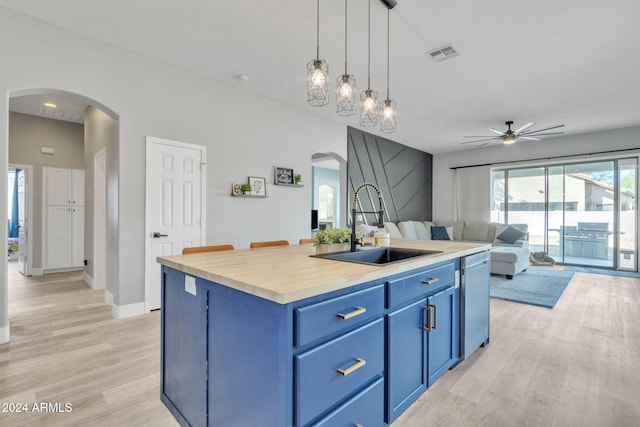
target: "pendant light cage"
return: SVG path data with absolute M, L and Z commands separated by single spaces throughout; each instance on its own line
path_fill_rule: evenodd
M 320 2 L 317 0 L 317 41 L 316 58 L 307 63 L 307 102 L 313 106 L 323 106 L 328 104 L 329 100 L 329 90 L 328 86 L 329 72 L 328 65 L 325 60 L 321 60 L 319 57 L 319 30 Z
M 361 126 L 366 127 L 370 127 L 378 125 L 378 92 L 374 90 L 368 89 L 361 93 L 361 109 L 360 122 Z
M 396 101 L 388 99 L 381 103 L 380 108 L 380 131 L 387 133 L 391 133 L 397 131 L 396 106 Z
M 385 133 L 389 133 L 396 132 L 397 130 L 396 107 L 397 105 L 395 101 L 390 99 L 389 94 L 389 77 L 390 61 L 389 57 L 390 47 L 390 22 L 389 15 L 390 17 L 389 9 L 387 9 L 387 98 L 380 105 L 380 130 Z
M 338 115 L 343 116 L 350 116 L 356 114 L 356 98 L 357 88 L 355 76 L 348 74 L 347 70 L 348 34 L 348 0 L 345 0 L 345 30 L 345 45 L 344 49 L 345 55 L 345 70 L 343 75 L 336 78 L 336 110 Z
M 376 126 L 378 123 L 378 92 L 371 89 L 370 85 L 371 41 L 371 0 L 369 0 L 368 5 L 368 65 L 367 78 L 368 80 L 367 89 L 362 92 L 360 98 L 361 103 L 360 126 L 367 127 Z
M 328 66 L 325 60 L 316 59 L 307 63 L 307 102 L 313 106 L 323 106 L 328 104 L 329 100 L 328 73 L 329 73 Z
M 350 116 L 356 114 L 356 104 L 357 106 L 356 95 L 357 91 L 356 84 L 356 80 L 353 75 L 343 74 L 337 78 L 336 84 L 337 86 L 336 94 L 337 108 L 337 114 L 341 116 Z

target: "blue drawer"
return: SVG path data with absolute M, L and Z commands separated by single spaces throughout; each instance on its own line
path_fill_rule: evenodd
M 318 422 L 311 425 L 314 427 L 347 427 L 362 426 L 371 427 L 384 426 L 384 380 L 380 378 L 330 414 L 323 418 Z
M 382 318 L 339 337 L 327 343 L 294 357 L 295 413 L 296 425 L 303 426 L 319 416 L 330 408 L 347 398 L 375 378 L 384 374 L 384 323 Z
M 324 336 L 350 328 L 381 315 L 384 310 L 384 285 L 377 286 L 311 305 L 294 310 L 295 328 L 295 345 L 299 347 L 314 341 Z
M 433 293 L 439 290 L 454 284 L 455 278 L 455 267 L 454 262 L 440 266 L 426 269 L 417 273 L 391 280 L 388 283 L 388 308 L 390 308 L 411 300 L 417 297 Z

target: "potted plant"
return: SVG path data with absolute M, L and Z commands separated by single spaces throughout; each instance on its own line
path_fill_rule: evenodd
M 351 229 L 347 228 L 332 228 L 319 231 L 314 235 L 314 245 L 316 248 L 316 253 L 322 253 L 346 251 L 350 250 L 351 233 Z
M 295 174 L 294 179 L 295 184 L 299 185 L 302 181 L 302 177 L 301 174 Z
M 251 185 L 247 183 L 245 183 L 241 185 L 241 189 L 243 192 L 243 194 L 248 195 L 251 193 L 252 189 Z

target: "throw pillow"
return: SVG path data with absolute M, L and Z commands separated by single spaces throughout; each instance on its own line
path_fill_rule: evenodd
M 510 244 L 514 244 L 520 239 L 527 234 L 512 226 L 509 226 L 508 228 L 498 235 L 497 239 L 501 240 L 506 243 Z
M 451 240 L 449 235 L 447 232 L 446 227 L 442 226 L 432 226 L 431 229 L 431 236 L 432 240 Z

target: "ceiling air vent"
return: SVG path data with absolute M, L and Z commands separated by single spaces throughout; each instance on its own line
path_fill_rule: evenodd
M 459 53 L 451 44 L 446 46 L 433 50 L 428 53 L 433 61 L 437 63 L 454 57 L 459 55 Z

